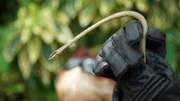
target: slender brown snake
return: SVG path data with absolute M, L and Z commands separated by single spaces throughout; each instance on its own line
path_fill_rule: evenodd
M 146 64 L 146 50 L 145 52 L 146 44 L 146 35 L 148 27 L 146 19 L 139 13 L 138 12 L 130 11 L 122 11 L 124 12 L 119 12 L 109 16 L 101 20 L 88 28 L 79 34 L 71 40 L 61 47 L 53 52 L 49 57 L 49 59 L 52 59 L 58 55 L 64 50 L 72 44 L 78 40 L 82 37 L 98 27 L 102 24 L 110 21 L 114 19 L 122 17 L 129 16 L 133 17 L 139 20 L 142 25 L 143 29 L 143 38 L 140 43 L 140 47 L 144 55 L 144 61 Z

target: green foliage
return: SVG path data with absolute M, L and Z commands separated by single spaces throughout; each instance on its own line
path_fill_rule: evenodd
M 7 72 L 8 70 L 8 64 L 3 57 L 3 50 L 2 50 L 5 44 L 5 41 L 7 40 L 5 40 L 7 36 L 7 33 L 8 33 L 6 29 L 4 27 L 0 27 L 0 34 L 1 32 L 0 37 L 0 49 L 1 47 L 0 54 L 0 65 L 1 63 L 0 73 Z M 6 34 L 2 33 L 5 32 Z
M 180 15 L 179 8 L 177 0 L 168 0 L 164 1 L 160 0 L 98 0 L 94 1 L 90 0 L 18 0 L 13 2 L 18 2 L 18 6 L 12 8 L 18 8 L 17 14 L 14 14 L 14 9 L 7 13 L 3 13 L 10 16 L 15 15 L 13 23 L 11 17 L 5 20 L 8 21 L 0 27 L 0 48 L 4 50 L 0 50 L 0 73 L 4 74 L 0 78 L 0 87 L 4 93 L 0 93 L 0 100 L 17 100 L 21 99 L 34 101 L 35 100 L 56 101 L 57 99 L 55 94 L 54 85 L 55 75 L 60 71 L 63 66 L 64 62 L 71 56 L 76 48 L 81 45 L 84 45 L 88 47 L 91 47 L 90 54 L 95 54 L 98 50 L 101 45 L 116 31 L 133 18 L 126 17 L 114 20 L 105 24 L 104 24 L 80 40 L 74 45 L 67 50 L 60 56 L 53 61 L 49 61 L 48 58 L 51 52 L 64 44 L 89 26 L 102 19 L 114 13 L 127 10 L 131 10 L 139 12 L 143 14 L 147 20 L 150 27 L 158 28 L 166 32 L 167 36 L 167 55 L 166 59 L 178 75 L 180 72 L 180 40 L 179 42 L 180 34 L 180 21 Z M 4 19 L 2 16 L 0 19 Z M 7 26 L 6 23 L 10 23 Z M 5 84 L 7 86 L 4 88 Z

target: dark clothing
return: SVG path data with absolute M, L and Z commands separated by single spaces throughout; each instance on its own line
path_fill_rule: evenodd
M 146 40 L 147 40 L 146 47 L 147 62 L 145 64 L 143 61 L 143 54 L 140 50 L 139 44 L 142 39 L 142 27 L 138 21 L 132 21 L 124 26 L 124 27 L 117 32 L 104 43 L 102 47 L 95 60 L 95 64 L 93 70 L 96 75 L 105 77 L 110 78 L 116 81 L 116 85 L 114 88 L 113 97 L 113 101 L 170 101 L 180 101 L 180 80 L 175 74 L 171 68 L 165 60 L 166 50 L 165 46 L 166 40 L 165 34 L 159 30 L 154 28 L 148 29 Z

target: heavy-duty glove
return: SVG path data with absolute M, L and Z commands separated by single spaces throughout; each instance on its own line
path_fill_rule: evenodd
M 113 97 L 113 101 L 160 101 L 158 100 L 167 101 L 180 101 L 180 81 L 179 79 L 172 70 L 170 66 L 166 62 L 164 59 L 166 54 L 165 45 L 165 34 L 161 31 L 157 29 L 148 29 L 146 40 L 147 39 L 146 49 L 147 59 L 147 63 L 143 63 L 143 54 L 140 50 L 139 43 L 142 38 L 142 28 L 141 24 L 137 21 L 132 21 L 124 26 L 123 28 L 118 31 L 111 37 L 105 42 L 101 49 L 96 58 L 94 67 L 93 71 L 96 75 L 105 77 L 110 78 L 116 81 L 116 85 L 114 89 Z

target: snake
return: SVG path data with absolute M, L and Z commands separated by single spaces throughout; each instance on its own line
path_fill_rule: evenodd
M 84 36 L 90 32 L 97 28 L 101 25 L 112 20 L 122 17 L 133 17 L 140 21 L 141 24 L 143 29 L 143 33 L 142 37 L 143 37 L 141 41 L 140 42 L 140 48 L 144 55 L 144 63 L 146 63 L 146 35 L 148 28 L 147 22 L 143 15 L 137 12 L 133 11 L 121 11 L 123 12 L 118 12 L 107 17 L 97 22 L 86 29 L 76 36 L 61 47 L 56 50 L 52 53 L 50 54 L 49 59 L 50 60 L 54 58 L 58 55 L 62 53 L 65 49 L 71 45 Z

